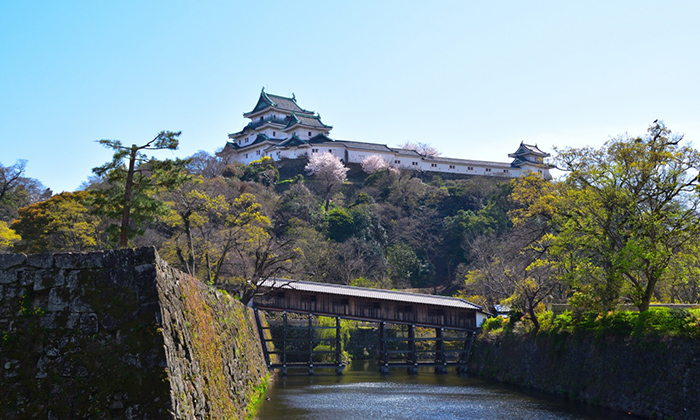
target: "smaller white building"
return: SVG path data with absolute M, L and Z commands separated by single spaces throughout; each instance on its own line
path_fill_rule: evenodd
M 544 159 L 551 156 L 534 145 L 522 143 L 515 152 L 508 155 L 513 160 L 509 163 L 462 159 L 423 155 L 413 150 L 390 147 L 382 144 L 343 140 L 336 140 L 329 137 L 332 127 L 322 123 L 319 114 L 302 108 L 298 106 L 294 95 L 290 98 L 266 93 L 263 87 L 258 102 L 252 111 L 242 114 L 251 120 L 241 131 L 228 135 L 229 140 L 219 155 L 230 156 L 234 161 L 247 164 L 268 155 L 274 160 L 303 158 L 315 153 L 332 153 L 345 162 L 360 163 L 370 155 L 377 155 L 396 168 L 430 172 L 514 178 L 528 172 L 539 172 L 547 179 L 551 178 L 549 171 L 551 166 L 545 163 Z

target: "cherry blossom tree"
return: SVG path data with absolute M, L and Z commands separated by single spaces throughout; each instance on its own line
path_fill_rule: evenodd
M 418 142 L 418 143 L 408 141 L 398 146 L 402 149 L 412 150 L 424 156 L 433 157 L 440 156 L 441 152 L 434 147 L 427 143 Z
M 318 154 L 312 154 L 305 168 L 306 172 L 314 177 L 319 183 L 324 193 L 325 201 L 325 210 L 328 211 L 331 193 L 347 179 L 347 173 L 349 169 L 343 163 L 338 157 L 329 152 Z
M 363 160 L 361 164 L 363 171 L 369 174 L 389 168 L 389 163 L 385 159 L 380 156 L 375 154 L 376 155 L 371 155 L 367 157 Z

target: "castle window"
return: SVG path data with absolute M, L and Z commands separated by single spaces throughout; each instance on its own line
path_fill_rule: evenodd
M 455 165 L 449 165 L 449 169 L 455 169 Z
M 491 172 L 491 168 L 487 168 L 486 167 L 485 172 Z
M 312 149 L 312 153 L 318 153 L 319 149 Z
M 308 133 L 308 136 L 312 136 L 310 135 L 312 134 L 310 130 Z
M 276 136 L 276 132 L 274 131 L 272 133 L 274 138 Z
M 438 164 L 432 163 L 431 166 L 432 167 L 434 168 L 438 166 L 436 165 Z
M 256 153 L 258 155 L 260 155 L 260 150 L 257 150 Z
M 399 164 L 402 162 L 399 160 L 395 160 L 394 162 L 395 164 Z
M 413 167 L 414 166 L 418 166 L 418 162 L 412 162 Z
M 509 170 L 508 169 L 504 169 L 503 172 L 505 173 L 509 173 Z
M 328 149 L 328 152 L 331 153 L 333 152 L 332 149 Z
M 248 154 L 246 152 L 245 156 L 246 160 L 248 158 Z
M 470 166 L 469 167 L 468 165 L 467 170 L 472 171 L 474 170 L 474 168 Z

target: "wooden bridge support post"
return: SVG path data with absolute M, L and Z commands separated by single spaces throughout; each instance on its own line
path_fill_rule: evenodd
M 438 373 L 443 374 L 447 372 L 447 365 L 445 352 L 444 335 L 444 328 L 435 328 L 435 334 L 436 338 L 435 343 L 435 372 Z
M 461 352 L 460 359 L 460 365 L 458 369 L 459 373 L 467 373 L 467 366 L 468 360 L 471 350 L 475 336 L 475 332 L 468 332 L 465 338 L 463 351 Z
M 256 307 L 254 310 L 254 314 L 262 346 L 263 353 L 266 364 L 268 368 L 271 366 L 270 358 L 269 354 L 269 350 L 267 346 L 267 342 L 265 337 L 264 332 L 260 318 L 259 311 Z
M 314 374 L 313 355 L 313 326 L 312 324 L 313 316 L 310 312 L 308 315 L 308 348 L 309 352 L 308 371 L 309 376 Z
M 287 345 L 286 338 L 287 340 L 288 318 L 287 311 L 283 311 L 283 321 L 282 344 L 282 374 L 286 376 L 287 374 Z
M 411 324 L 412 325 L 407 325 L 408 333 L 408 342 L 409 358 L 408 362 L 413 365 L 408 368 L 408 374 L 418 374 L 418 360 L 416 348 L 415 325 Z
M 335 359 L 336 366 L 336 373 L 341 376 L 344 366 L 342 360 L 342 353 L 341 330 L 341 324 L 340 317 L 336 317 L 336 336 L 335 340 L 336 360 Z
M 389 364 L 387 348 L 386 333 L 386 322 L 383 321 L 379 323 L 379 353 L 380 351 L 379 357 L 380 361 L 379 362 L 380 366 L 379 369 L 382 374 L 389 374 Z

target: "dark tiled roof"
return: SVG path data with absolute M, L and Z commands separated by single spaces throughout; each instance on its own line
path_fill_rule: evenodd
M 263 88 L 261 92 L 258 102 L 252 111 L 244 114 L 245 115 L 253 114 L 271 107 L 276 109 L 288 111 L 313 115 L 312 111 L 305 110 L 297 105 L 295 97 L 290 98 L 266 93 Z
M 393 150 L 387 146 L 382 144 L 370 143 L 353 141 L 343 140 L 336 140 L 335 142 L 343 145 L 349 148 L 356 149 L 372 151 L 383 152 L 393 152 Z
M 395 291 L 379 289 L 373 289 L 332 284 L 302 281 L 297 281 L 281 279 L 267 279 L 260 285 L 261 287 L 297 290 L 304 292 L 317 293 L 322 293 L 341 296 L 348 296 L 381 300 L 409 303 L 413 303 L 437 306 L 449 307 L 473 310 L 483 312 L 483 308 L 477 305 L 460 298 Z
M 334 140 L 324 134 L 320 133 L 310 139 L 309 142 L 310 143 L 316 144 L 317 143 L 334 142 Z
M 292 137 L 279 143 L 277 146 L 280 147 L 299 146 L 304 145 L 308 145 L 309 142 L 300 138 L 294 134 Z
M 411 155 L 414 157 L 423 157 L 423 155 L 412 149 L 407 149 L 391 148 L 393 149 L 390 149 L 396 153 L 406 156 L 404 155 Z
M 522 142 L 516 152 L 508 154 L 509 157 L 517 157 L 523 155 L 534 155 L 540 157 L 548 157 L 551 155 L 545 152 L 538 148 L 536 144 L 534 145 L 530 145 Z

